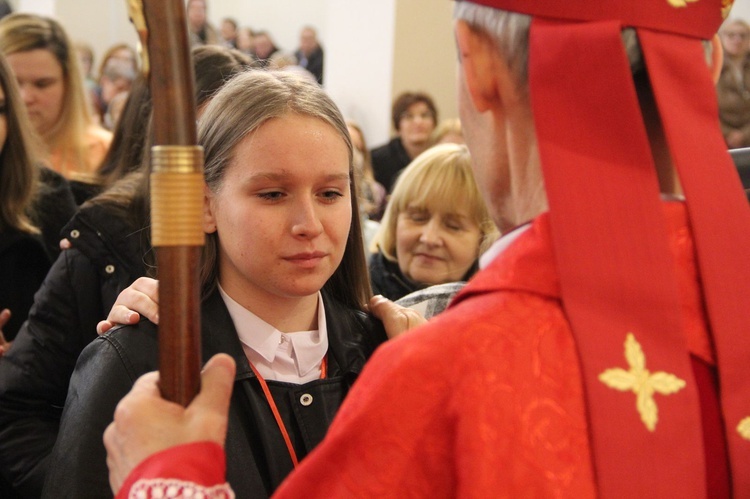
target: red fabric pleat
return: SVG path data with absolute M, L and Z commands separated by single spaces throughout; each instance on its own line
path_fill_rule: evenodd
M 750 417 L 750 379 L 747 375 L 747 365 L 750 360 L 750 312 L 747 305 L 750 300 L 750 210 L 739 179 L 729 156 L 717 123 L 718 112 L 715 92 L 708 67 L 694 63 L 702 58 L 703 48 L 699 41 L 675 35 L 639 30 L 639 36 L 672 157 L 679 173 L 685 194 L 690 221 L 692 225 L 707 311 L 716 351 L 723 413 L 731 463 L 734 494 L 738 497 L 750 497 L 750 442 L 739 434 L 738 426 L 743 419 Z
M 707 499 L 726 499 L 731 497 L 731 481 L 730 477 L 726 443 L 718 393 L 718 382 L 713 368 L 697 357 L 690 357 L 701 400 L 702 425 L 704 440 L 704 448 L 706 457 Z
M 675 265 L 670 254 L 655 168 L 622 42 L 619 22 L 561 23 L 536 18 L 532 22 L 530 44 L 530 94 L 549 204 L 553 246 L 560 277 L 563 304 L 574 334 L 581 361 L 597 483 L 602 497 L 702 497 L 706 490 L 699 400 L 681 322 Z M 600 373 L 613 368 L 628 369 L 624 346 L 627 334 L 631 332 L 644 351 L 647 370 L 668 372 L 687 382 L 685 387 L 671 395 L 654 394 L 659 419 L 653 432 L 648 430 L 636 408 L 636 394 L 612 389 L 599 380 Z

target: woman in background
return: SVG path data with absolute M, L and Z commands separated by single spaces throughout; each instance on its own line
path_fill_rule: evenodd
M 392 106 L 392 124 L 397 134 L 388 143 L 373 149 L 371 155 L 375 178 L 390 193 L 401 170 L 431 145 L 430 138 L 436 126 L 438 118 L 438 111 L 431 96 L 422 92 L 404 92 L 395 99 Z
M 14 77 L 5 59 L 0 55 L 0 312 L 0 357 L 7 350 L 27 316 L 35 293 L 59 251 L 58 246 L 61 228 L 75 212 L 75 204 L 67 182 L 58 175 L 40 165 L 36 156 L 35 138 L 16 86 Z
M 717 85 L 717 91 L 719 103 L 719 115 L 721 126 L 727 145 L 730 149 L 750 146 L 750 26 L 746 21 L 739 19 L 730 19 L 724 23 L 719 32 L 719 36 L 723 49 L 723 64 Z
M 360 126 L 355 122 L 351 120 L 347 120 L 347 125 L 351 138 L 355 154 L 355 166 L 359 166 L 355 170 L 355 174 L 358 178 L 359 193 L 361 202 L 360 207 L 362 211 L 370 220 L 379 221 L 382 216 L 386 201 L 386 193 L 384 187 L 375 179 L 373 170 L 371 157 L 364 134 Z
M 379 229 L 370 247 L 369 269 L 373 292 L 395 301 L 408 294 L 431 285 L 468 280 L 476 271 L 478 257 L 495 239 L 498 233 L 477 187 L 471 168 L 471 160 L 467 147 L 455 144 L 444 144 L 430 148 L 419 156 L 403 171 L 395 185 Z
M 37 133 L 43 139 L 45 157 L 53 169 L 69 179 L 88 182 L 101 162 L 110 144 L 111 134 L 95 123 L 91 116 L 76 52 L 62 26 L 54 19 L 32 14 L 16 13 L 0 20 L 0 50 L 6 57 L 15 75 L 32 123 Z

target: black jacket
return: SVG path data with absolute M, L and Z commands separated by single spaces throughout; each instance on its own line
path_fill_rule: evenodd
M 399 267 L 397 262 L 393 262 L 389 260 L 380 252 L 370 254 L 368 263 L 371 285 L 374 294 L 379 294 L 393 301 L 395 301 L 411 293 L 425 288 L 427 286 L 416 283 L 404 276 Z M 478 271 L 478 261 L 475 262 L 459 282 L 467 281 Z
M 96 340 L 84 350 L 72 378 L 58 441 L 55 445 L 43 497 L 111 497 L 102 434 L 112 419 L 115 406 L 141 374 L 157 369 L 158 343 L 156 326 L 143 320 L 139 325 L 119 328 Z M 246 358 L 230 316 L 219 293 L 215 291 L 202 305 L 202 345 L 204 362 L 219 351 L 230 354 L 238 364 L 230 408 L 226 447 L 228 480 L 238 498 L 263 498 L 269 496 L 294 467 L 268 404 Z M 299 458 L 304 457 L 320 442 L 346 394 L 375 348 L 387 339 L 382 325 L 361 312 L 352 310 L 324 294 L 329 345 L 327 378 L 299 385 L 269 380 L 268 384 Z M 304 394 L 312 395 L 313 404 L 303 405 L 299 399 Z
M 43 244 L 40 236 L 13 230 L 8 230 L 0 234 L 0 310 L 7 308 L 11 310 L 11 317 L 8 323 L 2 327 L 3 334 L 8 341 L 14 340 L 21 326 L 26 319 L 34 300 L 34 295 L 40 286 L 50 267 L 51 263 Z
M 40 180 L 37 194 L 29 214 L 33 224 L 40 229 L 40 234 L 36 235 L 9 229 L 0 233 L 0 309 L 9 308 L 12 314 L 9 322 L 2 328 L 5 338 L 10 341 L 14 339 L 21 326 L 28 316 L 34 297 L 52 263 L 60 253 L 59 245 L 61 230 L 74 214 L 76 209 L 68 181 L 57 173 L 45 167 L 40 167 Z
M 313 75 L 318 83 L 322 85 L 323 81 L 324 55 L 323 49 L 321 47 L 317 47 L 308 57 L 305 57 L 301 50 L 297 50 L 294 54 L 298 61 L 299 66 L 303 67 Z
M 141 244 L 141 233 L 134 230 L 118 215 L 111 213 L 107 206 L 99 205 L 83 208 L 63 231 L 74 247 L 63 252 L 51 268 L 36 297 L 27 322 L 21 328 L 10 351 L 0 359 L 0 472 L 3 478 L 13 484 L 22 497 L 38 497 L 41 492 L 49 454 L 54 444 L 70 378 L 77 359 L 84 347 L 96 337 L 95 325 L 107 315 L 119 292 L 145 273 Z
M 368 265 L 372 290 L 375 295 L 381 295 L 393 301 L 398 299 L 423 287 L 405 277 L 400 270 L 397 262 L 393 262 L 385 258 L 381 252 L 370 254 Z
M 60 174 L 46 167 L 41 167 L 39 192 L 33 208 L 32 219 L 36 226 L 40 229 L 45 247 L 50 259 L 50 264 L 56 260 L 60 253 L 59 241 L 62 237 L 61 232 L 66 224 L 71 220 L 78 208 L 69 182 Z
M 390 193 L 397 178 L 402 169 L 406 167 L 411 161 L 399 137 L 395 137 L 385 144 L 376 148 L 371 151 L 371 156 L 374 175 L 376 180 Z

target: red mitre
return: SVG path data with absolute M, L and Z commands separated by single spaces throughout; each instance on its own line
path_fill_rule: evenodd
M 618 20 L 623 26 L 644 28 L 705 39 L 711 39 L 729 12 L 734 0 L 469 0 L 470 2 L 508 11 L 527 14 L 532 16 L 569 21 L 605 21 Z
M 750 349 L 750 209 L 719 128 L 716 94 L 700 40 L 712 38 L 731 7 L 732 0 L 467 0 L 488 7 L 532 15 L 529 43 L 529 91 L 550 210 L 550 224 L 564 307 L 576 339 L 584 380 L 597 485 L 603 497 L 705 497 L 713 465 L 706 463 L 698 376 L 691 363 L 681 311 L 675 264 L 670 251 L 654 161 L 631 70 L 619 35 L 623 27 L 635 28 L 642 50 L 648 79 L 672 161 L 679 175 L 695 244 L 704 300 L 716 357 L 723 428 L 734 496 L 750 498 Z

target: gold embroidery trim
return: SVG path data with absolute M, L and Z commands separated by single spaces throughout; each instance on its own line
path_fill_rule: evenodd
M 750 416 L 743 419 L 737 426 L 737 430 L 741 437 L 746 440 L 750 440 Z
M 628 370 L 617 368 L 607 369 L 599 375 L 599 380 L 607 386 L 620 391 L 631 391 L 636 394 L 636 408 L 640 415 L 642 421 L 648 430 L 654 432 L 658 419 L 658 408 L 654 398 L 654 394 L 669 395 L 677 392 L 686 386 L 685 381 L 672 374 L 660 371 L 652 373 L 646 368 L 646 358 L 641 346 L 632 333 L 627 333 L 626 339 L 624 343 L 625 351 L 625 358 L 629 366 Z
M 696 0 L 667 0 L 669 4 L 673 7 L 677 8 L 681 8 L 686 7 L 688 3 L 692 3 L 698 1 Z

